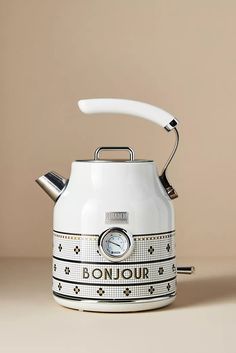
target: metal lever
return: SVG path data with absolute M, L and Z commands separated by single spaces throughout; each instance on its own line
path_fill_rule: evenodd
M 130 156 L 130 160 L 133 161 L 135 157 L 134 155 L 134 151 L 129 147 L 100 147 L 96 149 L 94 153 L 94 160 L 99 160 L 99 158 L 100 152 L 104 150 L 109 151 L 124 151 L 122 150 L 128 151 Z
M 195 271 L 195 267 L 193 266 L 177 266 L 177 273 L 182 274 L 193 274 Z

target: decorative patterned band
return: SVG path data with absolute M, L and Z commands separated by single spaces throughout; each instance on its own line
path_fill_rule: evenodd
M 88 237 L 84 236 L 73 238 L 73 236 L 54 233 L 54 245 L 53 252 L 54 258 L 63 261 L 82 263 L 82 262 L 93 263 L 107 263 L 107 260 L 101 254 L 98 245 L 98 236 L 90 236 Z M 158 239 L 152 239 L 156 237 L 141 236 L 136 238 L 134 250 L 128 258 L 122 261 L 122 263 L 142 263 L 147 261 L 151 261 L 155 262 L 160 260 L 163 261 L 167 261 L 175 255 L 175 239 L 174 232 L 170 234 L 167 234 L 158 236 Z
M 119 265 L 123 263 L 119 262 L 100 262 L 86 261 L 72 260 L 54 256 L 52 257 L 56 260 L 73 263 L 87 264 L 91 264 L 100 265 L 98 264 L 107 265 L 113 266 L 115 265 Z M 136 262 L 138 261 L 132 262 L 126 262 L 126 264 L 132 265 L 145 264 L 156 263 L 168 261 L 172 260 L 176 258 L 176 256 L 172 256 L 172 257 L 162 259 L 154 260 L 142 261 Z
M 101 252 L 98 243 L 98 235 L 75 234 L 54 232 L 53 257 L 53 289 L 55 295 L 64 296 L 68 298 L 75 298 L 79 300 L 86 299 L 98 299 L 118 301 L 121 300 L 138 300 L 142 298 L 153 298 L 167 297 L 176 291 L 175 235 L 174 231 L 167 231 L 169 232 L 150 234 L 134 235 L 135 242 L 133 250 L 129 257 L 119 262 L 108 262 Z
M 149 240 L 153 240 L 160 239 L 168 238 L 174 235 L 175 231 L 176 230 L 172 230 L 170 231 L 145 234 L 133 234 L 134 239 L 135 238 L 144 240 L 148 238 Z M 55 236 L 60 237 L 58 238 L 66 239 L 79 240 L 81 236 L 82 237 L 92 237 L 97 239 L 97 236 L 98 238 L 100 234 L 81 234 L 77 233 L 63 232 L 55 230 L 53 230 Z
M 129 302 L 127 303 L 137 302 L 140 300 L 152 300 L 160 298 L 164 298 L 162 299 L 173 297 L 176 295 L 176 292 L 174 291 L 170 293 L 162 295 L 152 296 L 140 298 L 136 300 L 132 299 L 109 299 L 91 298 L 84 298 L 75 296 L 65 295 L 62 294 L 55 291 L 53 291 L 53 294 L 58 297 L 65 299 L 79 301 L 86 301 L 105 302 L 111 303 L 118 302 Z
M 79 285 L 94 286 L 111 286 L 115 287 L 120 286 L 131 286 L 150 285 L 163 283 L 171 281 L 177 278 L 175 277 L 177 276 L 163 280 L 156 281 L 152 282 L 145 282 L 141 284 L 139 283 L 141 282 L 131 283 L 105 283 L 81 282 L 72 281 L 58 278 L 54 276 L 53 275 L 53 279 L 54 279 L 61 282 L 75 284 Z
M 174 277 L 166 281 L 162 281 L 157 283 L 135 284 L 109 285 L 107 286 L 101 283 L 99 284 L 95 284 L 75 283 L 60 281 L 59 279 L 53 278 L 53 291 L 57 294 L 69 297 L 74 297 L 80 299 L 103 299 L 117 301 L 127 299 L 141 299 L 165 296 L 167 296 L 176 292 L 176 278 Z
M 169 261 L 161 262 L 157 261 L 154 263 L 137 264 L 123 263 L 116 264 L 112 263 L 109 264 L 103 263 L 96 264 L 92 263 L 87 264 L 81 263 L 77 263 L 65 262 L 53 259 L 53 278 L 63 282 L 69 283 L 91 285 L 111 285 L 113 286 L 124 285 L 133 283 L 138 285 L 145 284 L 161 283 L 173 279 L 176 275 L 176 271 L 175 258 L 167 260 Z

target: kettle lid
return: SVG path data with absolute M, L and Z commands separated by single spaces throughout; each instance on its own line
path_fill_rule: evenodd
M 94 159 L 91 161 L 96 162 L 123 162 L 127 163 L 132 162 L 130 163 L 137 162 L 154 162 L 150 160 L 136 159 L 135 158 L 135 154 L 133 149 L 129 147 L 117 146 L 103 146 L 97 148 L 94 153 Z M 101 159 L 101 157 L 100 156 L 102 151 L 127 151 L 129 154 L 129 159 L 105 159 Z
M 97 148 L 94 153 L 94 159 L 88 160 L 75 160 L 78 162 L 117 162 L 122 163 L 120 162 L 131 163 L 138 163 L 149 162 L 153 162 L 153 160 L 139 159 L 135 159 L 135 154 L 133 149 L 129 147 L 117 146 L 103 146 Z M 109 159 L 101 159 L 101 157 L 100 155 L 102 151 L 128 151 L 129 153 L 129 159 L 113 159 L 115 158 Z

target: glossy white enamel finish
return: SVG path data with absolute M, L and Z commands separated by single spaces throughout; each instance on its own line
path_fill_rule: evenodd
M 152 105 L 138 101 L 122 99 L 102 98 L 98 99 L 85 99 L 78 102 L 79 107 L 82 112 L 87 114 L 102 113 L 108 113 L 125 114 L 137 116 L 151 121 L 165 128 L 174 118 L 176 120 L 172 115 L 162 109 Z
M 157 234 L 174 230 L 174 216 L 171 202 L 157 176 L 155 164 L 151 161 L 147 162 L 75 161 L 72 165 L 71 174 L 68 185 L 56 203 L 54 210 L 54 230 L 67 234 L 84 234 L 97 236 L 110 227 L 121 227 L 133 235 L 139 235 Z M 132 287 L 132 296 L 136 299 L 128 302 L 105 302 L 95 298 L 100 288 L 106 296 L 114 289 L 116 293 L 116 298 L 125 299 L 124 292 L 130 281 L 136 281 L 130 279 L 124 284 L 124 288 L 120 286 L 115 289 L 114 284 L 121 283 L 121 279 L 116 281 L 111 281 L 114 287 L 103 287 L 103 280 L 96 280 L 90 276 L 87 285 L 85 277 L 79 277 L 83 273 L 77 268 L 85 266 L 102 267 L 102 263 L 94 265 L 88 265 L 67 263 L 64 257 L 71 259 L 75 257 L 84 261 L 89 260 L 92 255 L 97 257 L 97 261 L 104 261 L 103 256 L 99 257 L 96 251 L 98 243 L 93 241 L 83 240 L 80 246 L 80 254 L 76 255 L 70 242 L 77 240 L 62 239 L 54 237 L 54 255 L 58 258 L 64 258 L 64 262 L 59 260 L 54 276 L 60 279 L 54 279 L 54 290 L 60 294 L 74 296 L 74 284 L 68 285 L 63 279 L 75 281 L 80 288 L 80 297 L 85 296 L 83 300 L 71 300 L 67 298 L 54 297 L 56 301 L 61 305 L 80 310 L 103 311 L 112 311 L 116 312 L 146 310 L 157 308 L 170 304 L 175 297 L 168 297 L 167 282 L 161 283 L 159 288 L 154 293 L 164 293 L 166 297 L 153 299 L 148 291 L 149 286 L 145 285 L 145 280 L 154 281 L 167 278 L 171 286 L 171 292 L 175 294 L 175 284 L 173 278 L 175 274 L 172 270 L 172 260 L 174 267 L 175 261 L 170 259 L 176 252 L 171 245 L 171 251 L 161 244 L 174 243 L 174 238 L 155 240 L 148 240 L 142 239 L 136 244 L 134 253 L 126 261 L 140 262 L 138 250 L 142 244 L 151 241 L 154 247 L 159 242 L 153 256 L 146 249 L 140 257 L 144 260 L 170 258 L 159 266 L 165 266 L 164 278 L 159 276 L 157 264 L 137 265 L 143 267 L 150 267 L 148 279 L 136 282 L 140 284 L 140 294 L 137 296 L 137 287 Z M 128 212 L 128 224 L 106 224 L 106 212 Z M 115 265 L 114 270 L 123 266 L 131 267 L 136 265 L 124 265 L 122 261 Z M 137 303 L 136 300 L 149 296 L 149 299 Z M 66 276 L 64 267 L 70 268 L 70 273 Z M 91 280 L 99 284 L 90 286 Z M 83 246 L 84 242 L 88 242 L 89 246 Z M 58 249 L 62 243 L 62 251 Z M 95 300 L 85 300 L 91 297 Z M 81 288 L 81 281 L 84 283 Z
M 56 203 L 54 210 L 54 229 L 58 231 L 69 233 L 100 234 L 110 226 L 105 223 L 105 212 L 123 211 L 129 213 L 129 223 L 125 225 L 125 229 L 133 234 L 146 234 L 164 232 L 169 231 L 174 229 L 174 217 L 172 205 L 156 173 L 156 168 L 154 162 L 84 162 L 76 161 L 72 163 L 71 175 L 67 187 Z

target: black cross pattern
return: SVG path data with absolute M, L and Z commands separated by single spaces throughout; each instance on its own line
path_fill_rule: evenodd
M 161 266 L 158 270 L 159 275 L 162 275 L 164 272 L 164 268 L 162 267 Z
M 70 268 L 69 267 L 65 267 L 65 274 L 69 275 L 70 271 Z
M 74 248 L 74 252 L 77 254 L 80 252 L 80 248 L 77 246 Z
M 100 296 L 101 296 L 106 292 L 101 288 L 100 287 L 97 291 L 97 292 L 99 295 Z
M 152 286 L 150 286 L 150 288 L 148 290 L 151 295 L 152 295 L 155 290 L 156 289 Z
M 62 286 L 60 282 L 58 285 L 59 292 L 62 288 Z
M 98 255 L 101 256 L 100 252 L 99 251 L 98 249 L 97 251 Z
M 127 296 L 129 296 L 131 294 L 131 290 L 128 288 L 127 288 L 122 292 Z
M 154 251 L 154 249 L 151 245 L 148 250 L 148 251 L 151 255 Z
M 55 263 L 54 266 L 54 271 L 56 271 L 57 267 Z
M 62 250 L 62 246 L 63 245 L 59 244 L 58 248 L 61 253 Z
M 169 252 L 171 248 L 169 242 L 166 247 L 166 250 Z
M 169 292 L 171 287 L 170 283 L 169 282 L 167 286 L 168 287 L 166 287 Z
M 81 291 L 80 290 L 77 285 L 76 287 L 75 285 L 74 290 L 75 294 L 77 294 Z
M 176 268 L 174 263 L 172 266 L 172 271 L 175 272 L 176 272 Z

